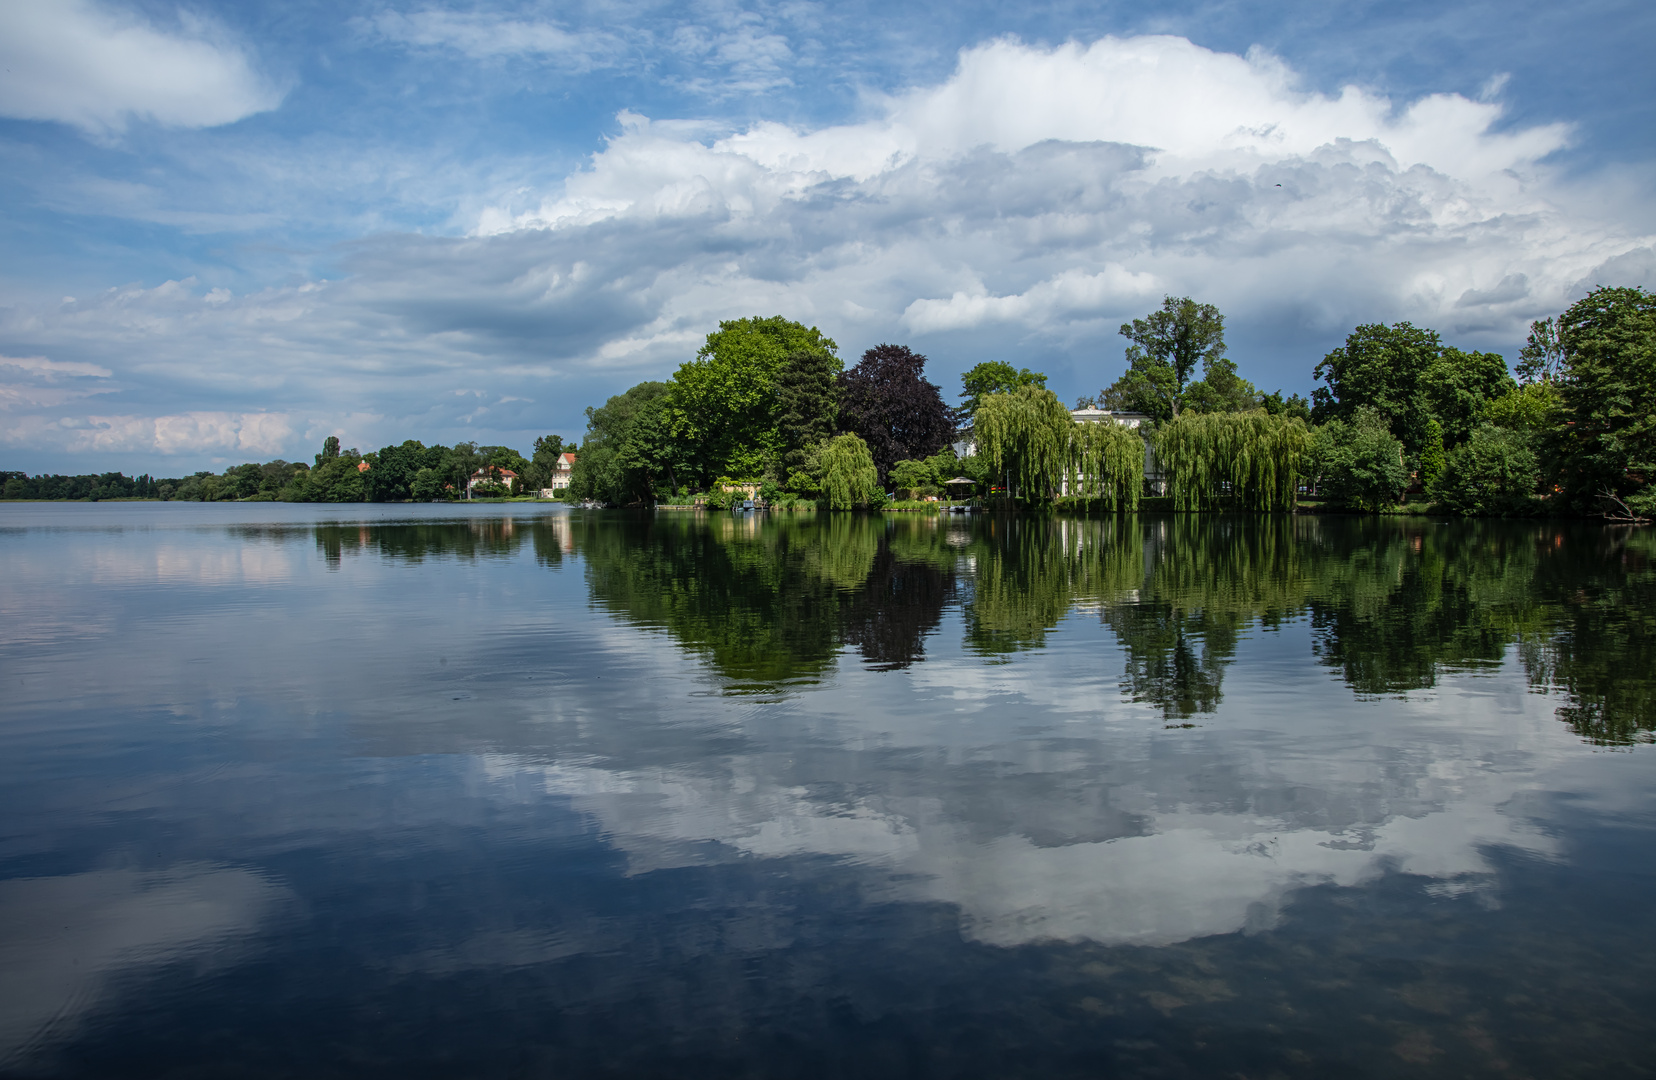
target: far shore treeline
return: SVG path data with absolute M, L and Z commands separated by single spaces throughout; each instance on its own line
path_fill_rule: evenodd
M 1159 309 L 1122 326 L 1128 367 L 1118 380 L 1073 407 L 1142 416 L 1132 427 L 1095 414 L 1084 424 L 1046 386 L 1045 374 L 1002 362 L 981 363 L 962 376 L 961 403 L 951 408 L 924 374 L 927 358 L 902 345 L 880 344 L 846 368 L 831 337 L 780 316 L 722 321 L 695 356 L 665 382 L 643 382 L 586 411 L 588 427 L 578 448 L 553 435 L 538 439 L 530 457 L 497 445 L 428 446 L 413 440 L 364 454 L 329 439 L 312 464 L 275 461 L 180 478 L 0 474 L 6 499 L 108 499 L 356 501 L 463 498 L 470 477 L 515 474 L 519 493 L 549 486 L 560 453 L 577 451 L 566 497 L 615 506 L 705 503 L 716 507 L 756 492 L 768 506 L 854 509 L 953 495 L 996 506 L 1133 509 L 1149 494 L 1172 510 L 1286 510 L 1304 502 L 1367 513 L 1431 508 L 1470 515 L 1572 514 L 1641 521 L 1656 516 L 1656 296 L 1641 288 L 1600 287 L 1562 313 L 1533 323 L 1514 370 L 1500 354 L 1464 351 L 1409 323 L 1361 325 L 1313 368 L 1318 385 L 1310 400 L 1257 390 L 1227 355 L 1221 313 L 1211 305 L 1169 296 Z

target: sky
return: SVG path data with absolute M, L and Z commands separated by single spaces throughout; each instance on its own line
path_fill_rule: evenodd
M 879 343 L 909 344 L 953 403 L 963 370 L 991 358 L 1043 371 L 1066 402 L 1110 384 L 1125 366 L 1119 325 L 1181 295 L 1218 305 L 1239 370 L 1263 389 L 1309 394 L 1314 365 L 1360 323 L 1412 321 L 1460 346 L 1516 354 L 1531 320 L 1560 312 L 1594 285 L 1656 285 L 1656 6 L 1645 2 L 1022 3 L 602 2 L 499 4 L 0 0 L 0 470 L 181 474 L 248 461 L 309 460 L 328 434 L 365 451 L 407 439 L 530 446 L 539 434 L 583 435 L 585 409 L 641 380 L 669 378 L 722 319 L 779 314 L 821 328 L 848 364 Z

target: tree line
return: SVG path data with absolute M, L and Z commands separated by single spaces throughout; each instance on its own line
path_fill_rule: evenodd
M 1214 305 L 1169 295 L 1159 309 L 1122 325 L 1127 368 L 1115 382 L 1072 406 L 1141 415 L 1138 426 L 1077 422 L 1039 372 L 1002 362 L 981 363 L 962 376 L 961 403 L 951 410 L 923 373 L 926 358 L 902 345 L 881 344 L 846 370 L 834 342 L 815 329 L 777 317 L 726 321 L 670 381 L 641 384 L 593 409 L 571 490 L 579 497 L 616 505 L 647 504 L 740 483 L 760 486 L 767 501 L 810 500 L 829 508 L 879 505 L 892 487 L 909 494 L 937 494 L 948 479 L 969 478 L 981 498 L 1029 507 L 1063 503 L 1131 510 L 1152 489 L 1177 510 L 1284 510 L 1309 497 L 1326 506 L 1373 512 L 1398 507 L 1412 492 L 1418 504 L 1471 515 L 1588 514 L 1636 521 L 1656 514 L 1656 299 L 1642 289 L 1600 287 L 1557 316 L 1535 321 L 1513 371 L 1501 354 L 1461 349 L 1408 322 L 1359 325 L 1315 366 L 1313 398 L 1258 390 L 1227 354 L 1223 316 Z M 962 442 L 971 450 L 958 459 L 950 445 Z
M 815 328 L 777 316 L 724 320 L 669 380 L 642 382 L 590 409 L 571 480 L 569 496 L 610 505 L 647 505 L 754 487 L 769 503 L 841 509 L 882 505 L 890 494 L 936 495 L 953 479 L 967 479 L 980 499 L 1033 507 L 1064 503 L 1131 510 L 1147 492 L 1166 496 L 1177 510 L 1282 510 L 1309 496 L 1328 506 L 1371 512 L 1396 507 L 1409 496 L 1469 515 L 1590 514 L 1635 521 L 1656 516 L 1656 297 L 1641 288 L 1600 287 L 1557 316 L 1534 322 L 1514 370 L 1500 354 L 1463 350 L 1408 322 L 1359 325 L 1315 366 L 1312 398 L 1259 391 L 1227 354 L 1223 316 L 1214 305 L 1170 295 L 1156 311 L 1121 325 L 1127 368 L 1115 382 L 1073 405 L 1142 415 L 1136 428 L 1108 422 L 1077 424 L 1040 372 L 998 361 L 979 364 L 963 374 L 959 405 L 951 408 L 924 372 L 927 358 L 904 345 L 878 344 L 847 368 L 834 341 Z M 5 498 L 132 497 L 357 501 L 459 497 L 476 470 L 512 470 L 530 489 L 547 485 L 563 441 L 547 435 L 528 459 L 508 447 L 404 443 L 364 455 L 330 441 L 312 465 L 277 461 L 177 479 L 3 475 Z
M 509 469 L 518 479 L 514 490 L 529 490 L 550 485 L 557 458 L 568 449 L 559 435 L 548 435 L 537 439 L 530 459 L 510 447 L 466 443 L 427 446 L 416 439 L 364 453 L 355 448 L 342 449 L 337 436 L 328 436 L 312 463 L 278 460 L 232 466 L 220 474 L 204 471 L 179 478 L 127 477 L 119 473 L 80 476 L 30 475 L 19 472 L 0 473 L 0 493 L 7 499 L 87 500 L 156 499 L 171 501 L 228 501 L 354 502 L 427 501 L 464 497 L 470 477 L 481 471 L 486 476 L 477 489 L 484 495 L 508 493 L 503 474 Z

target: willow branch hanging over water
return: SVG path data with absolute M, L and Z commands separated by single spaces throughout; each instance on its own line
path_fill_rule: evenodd
M 1144 479 L 1145 441 L 1136 431 L 1113 422 L 1072 424 L 1068 474 L 1070 495 L 1086 499 L 1101 499 L 1110 510 L 1137 510 Z
M 1310 437 L 1303 420 L 1258 411 L 1245 413 L 1183 414 L 1154 433 L 1155 450 L 1169 473 L 1175 509 L 1184 512 L 1218 509 L 1278 511 L 1292 509 Z
M 994 477 L 1003 481 L 1014 496 L 1026 501 L 1046 501 L 1057 491 L 1068 469 L 1074 424 L 1070 414 L 1054 393 L 1036 385 L 1025 385 L 1009 392 L 984 395 L 974 416 L 973 425 L 979 452 L 987 456 Z

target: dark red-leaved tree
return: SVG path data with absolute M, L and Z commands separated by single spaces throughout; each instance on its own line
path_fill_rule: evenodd
M 926 358 L 904 346 L 882 344 L 865 352 L 859 363 L 838 377 L 839 428 L 859 435 L 870 448 L 882 484 L 895 461 L 928 457 L 949 442 L 954 430 L 951 411 L 944 403 L 939 387 L 922 377 Z

